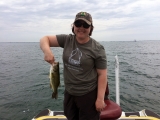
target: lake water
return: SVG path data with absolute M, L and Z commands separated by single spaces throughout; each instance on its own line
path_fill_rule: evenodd
M 61 55 L 62 55 L 63 48 L 52 48 L 53 53 L 55 54 L 56 60 L 60 62 L 60 69 L 61 85 L 59 88 L 58 99 L 54 101 L 51 97 L 52 91 L 49 86 L 49 79 L 48 77 L 50 65 L 43 60 L 43 54 L 39 47 L 39 43 L 0 43 L 0 120 L 30 120 L 43 109 L 48 108 L 52 110 L 63 110 L 63 94 L 64 90 L 63 73 L 63 64 Z M 143 109 L 147 109 L 151 110 L 156 113 L 160 114 L 160 46 L 160 41 L 148 41 L 128 42 L 116 41 L 114 42 L 101 42 L 104 46 L 106 50 L 107 59 L 108 77 L 110 94 L 109 97 L 111 100 L 115 101 L 115 55 L 117 54 L 119 58 L 120 76 L 120 101 L 121 107 L 123 111 L 138 111 Z

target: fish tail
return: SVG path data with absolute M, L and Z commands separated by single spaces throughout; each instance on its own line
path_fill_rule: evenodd
M 56 100 L 58 96 L 57 92 L 53 92 L 52 95 L 53 100 L 55 98 Z

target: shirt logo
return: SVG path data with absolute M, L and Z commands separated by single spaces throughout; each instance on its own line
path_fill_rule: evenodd
M 72 65 L 76 66 L 80 66 L 81 62 L 82 52 L 78 49 L 80 48 L 76 48 L 76 49 L 72 51 L 68 60 L 68 62 Z

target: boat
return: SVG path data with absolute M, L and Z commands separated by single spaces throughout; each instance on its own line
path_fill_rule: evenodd
M 143 109 L 145 110 L 143 110 L 136 112 L 123 112 L 122 110 L 122 113 L 120 117 L 118 118 L 117 119 L 118 120 L 160 120 L 160 116 L 151 111 L 147 110 Z M 64 115 L 63 111 L 52 111 L 48 109 L 46 109 L 42 111 L 31 120 L 67 120 L 67 119 Z M 113 117 L 106 118 L 108 117 L 104 118 L 99 119 L 101 120 L 116 120 L 116 119 L 115 117 L 111 118 Z
M 104 100 L 106 105 L 107 105 L 103 110 L 100 115 L 100 120 L 160 120 L 160 115 L 157 114 L 152 111 L 145 109 L 139 110 L 141 111 L 129 112 L 125 112 L 121 110 L 120 103 L 119 81 L 119 64 L 118 57 L 116 54 L 115 59 L 115 72 L 116 90 L 116 102 L 111 101 L 108 97 L 109 93 L 108 84 L 107 85 L 105 95 L 105 100 Z M 34 116 L 32 120 L 67 120 L 66 116 L 65 116 L 63 111 L 57 111 L 55 110 L 53 111 L 49 109 L 45 109 L 43 110 L 35 116 Z

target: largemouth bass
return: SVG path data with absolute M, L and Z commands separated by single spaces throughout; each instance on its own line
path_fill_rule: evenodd
M 50 70 L 49 76 L 50 80 L 50 86 L 53 91 L 52 96 L 53 100 L 54 98 L 57 99 L 58 95 L 58 86 L 60 85 L 60 81 L 59 66 L 59 62 L 55 62 L 55 63 L 51 65 Z

